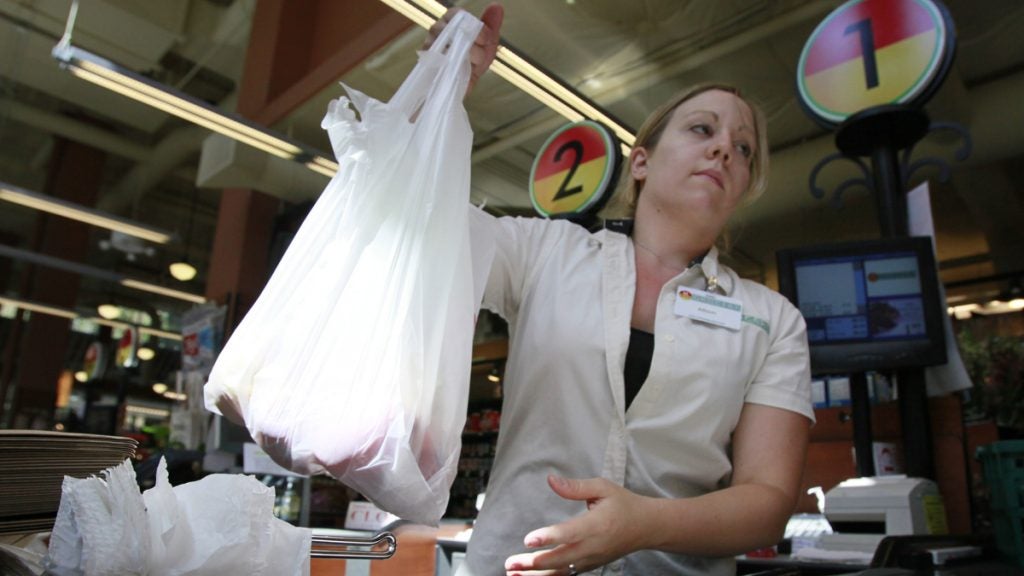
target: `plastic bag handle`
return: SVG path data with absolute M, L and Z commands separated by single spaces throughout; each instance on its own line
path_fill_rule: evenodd
M 455 81 L 460 96 L 464 95 L 468 85 L 469 75 L 460 70 L 482 26 L 482 22 L 465 11 L 460 11 L 443 30 L 428 50 L 419 52 L 420 60 L 408 78 L 404 81 L 390 101 L 389 104 L 403 111 L 410 117 L 423 105 L 437 79 L 445 73 L 456 72 Z

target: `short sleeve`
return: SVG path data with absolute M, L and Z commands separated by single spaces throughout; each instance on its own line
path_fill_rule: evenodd
M 489 250 L 493 252 L 490 262 L 481 306 L 499 315 L 510 323 L 514 323 L 520 306 L 536 275 L 552 251 L 551 247 L 562 240 L 567 228 L 575 225 L 564 222 L 556 222 L 541 218 L 495 217 L 478 208 L 470 207 L 470 238 L 474 253 Z
M 813 423 L 815 419 L 811 397 L 809 351 L 806 334 L 806 325 L 804 319 L 789 302 L 778 296 L 778 317 L 773 323 L 773 337 L 765 359 L 746 395 L 745 401 L 789 410 L 806 416 Z

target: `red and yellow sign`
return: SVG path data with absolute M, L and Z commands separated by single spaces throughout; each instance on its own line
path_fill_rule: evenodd
M 587 120 L 564 126 L 551 135 L 535 158 L 531 171 L 530 184 L 530 197 L 536 211 L 544 216 L 574 213 L 580 214 L 595 211 L 601 207 L 613 191 L 621 159 L 618 143 L 610 131 L 598 123 Z
M 138 328 L 131 326 L 125 329 L 119 341 L 116 356 L 116 362 L 117 366 L 127 368 L 135 366 L 137 362 L 136 356 L 139 342 Z
M 87 347 L 83 360 L 83 370 L 87 375 L 87 381 L 100 378 L 105 370 L 106 364 L 106 352 L 104 346 L 99 342 L 93 342 Z
M 954 40 L 951 21 L 945 9 L 935 0 L 850 0 L 835 10 L 819 24 L 806 43 L 798 63 L 797 78 L 801 101 L 810 113 L 828 124 L 838 124 L 851 115 L 874 106 L 889 104 L 918 104 L 928 98 L 941 83 L 952 60 Z

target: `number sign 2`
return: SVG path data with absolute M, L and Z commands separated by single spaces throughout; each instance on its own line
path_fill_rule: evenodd
M 837 125 L 851 115 L 874 106 L 889 104 L 921 105 L 941 86 L 952 60 L 955 40 L 949 12 L 936 0 L 850 0 L 828 15 L 816 28 L 804 46 L 798 65 L 797 82 L 801 104 L 813 117 L 828 126 Z
M 621 159 L 618 143 L 610 131 L 598 123 L 588 120 L 565 125 L 550 136 L 535 158 L 531 171 L 530 182 L 530 198 L 536 211 L 544 217 L 565 214 L 586 214 L 597 210 L 606 202 L 614 187 Z

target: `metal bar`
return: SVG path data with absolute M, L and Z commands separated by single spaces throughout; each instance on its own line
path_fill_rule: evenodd
M 850 387 L 852 407 L 854 442 L 856 461 L 856 469 L 859 477 L 872 477 L 876 474 L 873 451 L 873 439 L 871 421 L 871 409 L 866 374 L 861 371 L 850 375 Z
M 387 559 L 394 555 L 397 548 L 397 538 L 390 532 L 383 532 L 370 537 L 313 536 L 312 541 L 313 549 L 311 553 L 311 558 L 352 559 Z M 386 543 L 387 547 L 383 550 L 376 550 L 372 549 Z M 369 548 L 365 549 L 350 550 L 349 547 Z M 316 549 L 319 548 L 330 548 L 330 550 Z

